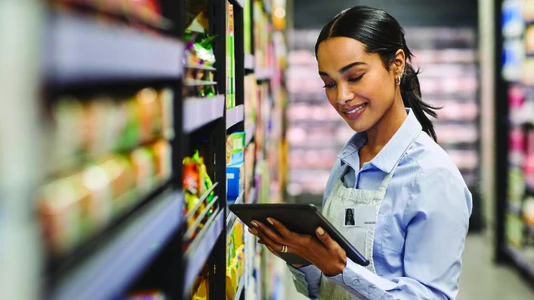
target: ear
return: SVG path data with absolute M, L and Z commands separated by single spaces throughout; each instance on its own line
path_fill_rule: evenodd
M 406 63 L 406 59 L 405 52 L 401 49 L 397 50 L 397 51 L 393 60 L 390 67 L 393 72 L 394 76 L 397 77 L 402 76 L 404 73 Z

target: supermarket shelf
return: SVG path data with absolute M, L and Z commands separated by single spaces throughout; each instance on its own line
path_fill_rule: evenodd
M 235 214 L 228 210 L 227 209 L 228 214 L 226 222 L 227 222 L 227 227 L 226 225 L 227 231 L 227 239 L 229 238 L 232 232 L 234 226 L 237 220 L 237 218 Z M 244 191 L 243 191 L 234 203 L 227 203 L 230 204 L 243 204 L 244 202 Z
M 190 291 L 198 274 L 200 273 L 203 268 L 206 261 L 210 255 L 216 243 L 224 228 L 224 219 L 225 221 L 223 210 L 220 210 L 217 214 L 212 217 L 210 221 L 208 221 L 194 242 L 189 247 L 189 248 L 185 254 L 185 280 L 184 291 Z
M 244 285 L 246 280 L 245 278 L 245 274 L 244 272 L 239 281 L 239 285 L 236 293 L 234 297 L 234 300 L 238 300 L 241 299 L 241 294 L 243 293 L 244 289 Z
M 185 86 L 189 87 L 202 86 L 213 86 L 217 85 L 217 82 L 215 81 L 208 81 L 200 80 L 188 79 L 186 80 L 185 81 Z
M 225 95 L 216 95 L 218 96 L 207 98 L 187 98 L 184 102 L 184 114 L 183 122 L 184 132 L 190 133 L 218 119 L 223 117 L 225 105 Z
M 527 259 L 523 253 L 509 245 L 505 247 L 506 252 L 514 262 L 518 268 L 522 269 L 524 271 L 528 274 L 531 279 L 534 279 L 534 261 L 531 261 Z
M 104 25 L 99 23 L 97 19 L 93 19 L 64 12 L 55 12 L 50 19 L 47 28 L 45 41 L 48 41 L 45 58 L 45 68 L 47 79 L 55 85 L 82 84 L 90 82 L 106 82 L 112 80 L 167 79 L 180 78 L 183 70 L 180 58 L 183 52 L 184 46 L 179 40 L 138 31 L 127 26 L 109 23 Z
M 244 63 L 245 70 L 248 70 L 253 71 L 254 69 L 254 63 L 255 59 L 253 55 L 249 54 L 245 54 L 245 58 Z
M 274 70 L 269 68 L 256 68 L 255 71 L 256 79 L 259 81 L 270 80 L 274 74 Z
M 244 105 L 239 105 L 235 107 L 227 110 L 226 113 L 226 128 L 228 129 L 240 122 L 244 121 Z
M 230 2 L 234 5 L 236 5 L 242 8 L 244 3 L 244 0 L 230 0 Z
M 213 71 L 217 71 L 214 67 L 210 67 L 201 65 L 188 65 L 187 64 L 186 69 L 200 70 Z
M 64 277 L 65 279 L 59 282 L 56 289 L 52 291 L 50 299 L 111 299 L 121 294 L 144 268 L 158 253 L 168 240 L 179 227 L 181 222 L 180 215 L 183 198 L 181 193 L 175 192 L 162 194 L 159 199 L 155 199 L 144 208 L 132 215 L 128 223 L 121 226 L 121 230 L 117 232 L 115 238 L 100 251 L 96 253 L 82 265 Z
M 245 131 L 245 147 L 249 145 L 252 141 L 255 133 L 255 124 L 251 124 L 253 125 L 248 126 Z

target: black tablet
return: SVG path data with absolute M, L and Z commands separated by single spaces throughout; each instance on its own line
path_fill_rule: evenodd
M 276 219 L 291 231 L 302 234 L 307 234 L 316 237 L 316 229 L 320 226 L 346 251 L 346 255 L 354 262 L 366 267 L 370 262 L 324 217 L 314 205 L 310 204 L 232 204 L 228 206 L 232 212 L 248 226 L 252 228 L 251 221 L 256 220 L 261 222 L 276 231 L 266 220 L 269 217 Z M 282 253 L 277 253 L 287 262 L 291 264 L 309 264 L 310 262 L 296 255 L 289 253 Z

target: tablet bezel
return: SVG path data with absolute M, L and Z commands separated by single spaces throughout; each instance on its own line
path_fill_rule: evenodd
M 309 204 L 267 203 L 269 204 L 230 204 L 229 209 L 241 220 L 248 226 L 252 227 L 250 221 L 256 220 L 261 222 L 275 231 L 274 227 L 267 222 L 267 217 L 271 217 L 279 221 L 290 230 L 302 234 L 308 234 L 316 238 L 315 229 L 320 225 L 345 251 L 348 258 L 359 265 L 368 266 L 370 262 L 322 215 L 315 205 Z M 306 264 L 307 261 L 295 255 L 282 255 L 282 258 L 291 264 Z

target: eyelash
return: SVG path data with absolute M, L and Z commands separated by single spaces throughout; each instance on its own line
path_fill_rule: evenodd
M 356 77 L 349 78 L 348 81 L 351 83 L 356 83 L 358 82 L 363 78 L 364 74 L 361 75 Z M 332 84 L 326 84 L 322 87 L 325 89 L 330 89 L 334 87 L 335 85 L 335 83 L 330 83 Z
M 360 81 L 364 75 L 363 73 L 362 75 L 355 77 L 349 79 L 348 81 L 352 83 L 355 83 Z

